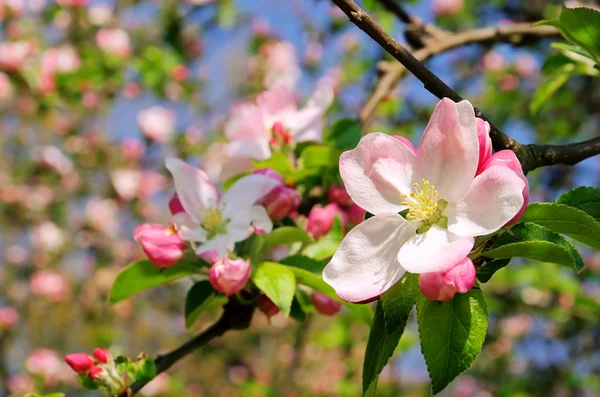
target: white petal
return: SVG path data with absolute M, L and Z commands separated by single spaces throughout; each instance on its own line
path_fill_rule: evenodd
M 462 101 L 457 104 L 445 97 L 436 107 L 417 147 L 417 173 L 418 183 L 422 177 L 435 186 L 440 198 L 450 202 L 457 202 L 467 190 L 476 174 L 479 158 L 479 144 L 473 107 L 468 101 Z
M 454 235 L 447 230 L 435 225 L 428 231 L 412 237 L 401 248 L 398 254 L 398 261 L 407 271 L 418 274 L 425 273 L 446 271 L 462 260 L 468 255 L 474 244 L 474 239 L 461 237 Z
M 249 210 L 256 202 L 270 192 L 270 191 L 281 183 L 277 180 L 273 179 L 263 175 L 254 174 L 243 177 L 234 183 L 227 192 L 223 195 L 222 202 L 226 203 L 224 213 L 228 217 L 232 214 L 241 209 L 245 209 Z
M 227 255 L 229 251 L 233 251 L 235 244 L 235 240 L 232 239 L 230 235 L 216 235 L 213 239 L 209 240 L 201 245 L 196 249 L 196 254 L 199 255 L 205 252 L 210 251 L 216 251 L 219 257 L 223 257 Z
M 286 127 L 291 129 L 296 140 L 300 142 L 305 141 L 311 141 L 322 142 L 323 118 L 324 114 L 333 101 L 334 95 L 333 89 L 329 85 L 324 85 L 317 88 L 309 100 L 304 108 L 296 112 L 287 114 L 283 122 Z
M 273 224 L 265 208 L 259 205 L 252 206 L 252 225 L 259 229 L 263 230 L 266 233 L 270 233 L 273 228 Z
M 225 136 L 230 140 L 252 139 L 263 138 L 268 135 L 266 129 L 264 121 L 260 109 L 255 104 L 243 103 L 233 107 L 231 111 L 231 116 L 225 126 Z
M 276 121 L 282 113 L 284 113 L 296 111 L 297 105 L 293 92 L 283 85 L 278 85 L 262 93 L 257 98 L 257 104 L 265 118 Z
M 215 205 L 218 200 L 218 192 L 215 186 L 211 182 L 205 172 L 188 164 L 177 158 L 168 158 L 165 163 L 167 168 L 173 176 L 176 191 L 182 206 L 195 223 L 201 222 L 198 217 L 201 210 Z
M 414 229 L 411 224 L 399 215 L 395 214 L 383 214 L 370 218 L 352 229 L 343 240 L 329 263 L 323 271 L 323 280 L 334 288 L 337 294 L 341 299 L 352 302 L 361 302 L 377 297 L 395 284 L 405 272 L 398 262 L 397 255 L 403 243 L 414 234 Z
M 464 196 L 456 204 L 447 208 L 444 213 L 448 218 L 448 229 L 456 235 L 473 237 L 492 233 L 498 230 L 516 215 L 523 205 L 523 190 L 526 184 L 517 173 L 508 167 L 499 165 L 494 165 L 477 176 Z
M 175 224 L 178 235 L 182 240 L 188 241 L 201 242 L 206 242 L 207 234 L 203 227 L 197 225 L 188 214 L 184 212 L 181 212 L 176 214 L 171 217 L 170 224 Z
M 228 143 L 225 149 L 228 156 L 232 158 L 249 158 L 259 160 L 265 160 L 271 157 L 271 151 L 269 145 L 268 139 L 264 138 L 259 138 L 257 139 L 253 139 L 235 140 Z
M 340 173 L 349 194 L 355 203 L 367 211 L 377 215 L 388 212 L 398 212 L 405 208 L 401 203 L 403 201 L 402 194 L 411 192 L 412 187 L 413 171 L 416 158 L 415 153 L 401 141 L 382 133 L 371 133 L 362 138 L 355 149 L 344 152 L 340 158 Z
M 272 222 L 264 208 L 259 205 L 255 205 L 248 209 L 240 209 L 239 211 L 235 211 L 228 215 L 230 221 L 227 227 L 227 234 L 231 236 L 236 242 L 244 240 L 252 233 L 251 226 L 252 225 L 263 230 L 267 233 L 271 232 L 273 227 Z

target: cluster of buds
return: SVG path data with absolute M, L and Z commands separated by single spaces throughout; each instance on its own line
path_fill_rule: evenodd
M 283 177 L 273 170 L 268 168 L 255 171 L 254 173 L 264 175 L 281 183 L 274 188 L 261 199 L 259 203 L 264 206 L 269 216 L 273 221 L 277 221 L 281 220 L 292 213 L 297 210 L 301 203 L 301 198 L 296 190 L 285 185 Z
M 146 381 L 152 379 L 156 374 L 156 369 L 154 361 L 142 353 L 135 362 L 131 362 L 128 358 L 120 356 L 114 359 L 107 349 L 95 348 L 92 357 L 86 353 L 75 353 L 69 354 L 64 357 L 66 363 L 78 374 L 78 378 L 81 385 L 88 390 L 103 389 L 109 395 L 117 395 L 127 390 L 132 383 L 136 381 Z
M 293 142 L 293 136 L 291 132 L 285 128 L 285 126 L 280 122 L 276 122 L 271 129 L 272 133 L 272 137 L 269 142 L 272 148 L 279 149 L 283 147 L 290 146 Z
M 327 192 L 327 199 L 331 202 L 325 206 L 315 205 L 309 214 L 306 229 L 314 238 L 318 238 L 327 234 L 332 228 L 334 219 L 336 216 L 340 218 L 342 224 L 348 228 L 359 224 L 364 220 L 365 214 L 365 210 L 360 207 L 352 201 L 349 195 L 344 187 L 340 185 L 331 185 Z

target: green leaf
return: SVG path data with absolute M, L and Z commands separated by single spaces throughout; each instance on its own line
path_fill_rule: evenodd
M 326 264 L 324 261 L 320 261 L 306 256 L 300 255 L 295 255 L 284 258 L 279 263 L 289 266 L 295 267 L 309 271 L 313 273 L 321 275 L 322 272 Z
M 560 30 L 567 39 L 579 45 L 588 51 L 592 55 L 598 59 L 600 58 L 600 12 L 587 8 L 567 8 L 563 6 L 560 18 Z
M 262 252 L 263 252 L 274 246 L 294 243 L 298 242 L 305 243 L 309 243 L 313 241 L 310 235 L 304 230 L 297 227 L 287 226 L 283 226 L 274 230 L 270 233 L 263 236 Z
M 411 311 L 419 295 L 418 284 L 418 275 L 407 274 L 395 285 L 382 295 L 376 306 L 375 315 L 368 339 L 363 366 L 363 375 L 362 382 L 364 396 L 375 395 L 376 383 L 379 375 L 393 354 L 405 329 Z
M 324 260 L 333 256 L 343 238 L 343 228 L 341 220 L 339 216 L 335 216 L 332 227 L 329 233 L 321 238 L 315 243 L 308 246 L 302 251 L 303 254 L 317 260 Z
M 290 315 L 291 317 L 300 322 L 305 321 L 307 313 L 314 313 L 315 309 L 312 303 L 310 298 L 307 293 L 299 289 L 297 289 L 296 293 L 293 300 Z
M 488 316 L 487 307 L 480 289 L 472 289 L 465 294 L 456 294 L 453 300 L 442 302 L 429 300 L 420 294 L 417 300 L 417 318 L 422 350 L 432 382 L 432 389 L 434 394 L 441 392 L 446 386 L 462 372 L 469 368 L 481 349 L 485 338 L 488 325 Z
M 333 124 L 329 133 L 326 138 L 326 142 L 333 144 L 334 147 L 341 150 L 348 150 L 356 147 L 362 136 L 362 124 L 357 120 L 347 118 L 339 120 Z
M 121 271 L 114 281 L 110 294 L 110 299 L 111 303 L 115 303 L 127 298 L 143 290 L 151 288 L 179 279 L 197 272 L 198 268 L 188 261 L 183 261 L 167 268 L 159 268 L 153 264 L 148 260 L 143 260 L 134 262 Z
M 600 222 L 600 189 L 591 187 L 583 186 L 566 192 L 555 201 L 556 204 L 565 204 L 585 212 L 599 222 Z
M 310 169 L 325 167 L 337 167 L 338 165 L 341 152 L 339 149 L 330 146 L 318 145 L 310 146 L 303 150 L 300 156 L 299 162 L 303 168 Z
M 522 222 L 511 228 L 510 233 L 505 233 L 498 237 L 491 249 L 483 252 L 481 256 L 498 259 L 497 260 L 489 262 L 477 270 L 477 276 L 480 281 L 487 282 L 496 271 L 507 265 L 512 257 L 521 257 L 559 264 L 573 268 L 577 273 L 584 268 L 585 264 L 578 251 L 562 236 L 542 226 L 528 222 Z
M 135 376 L 136 381 L 140 381 L 144 382 L 152 379 L 156 376 L 157 372 L 155 361 L 150 357 L 144 357 L 138 365 L 138 369 Z
M 189 291 L 186 297 L 184 314 L 185 312 L 186 326 L 187 328 L 191 327 L 195 322 L 200 314 L 210 308 L 224 305 L 227 301 L 227 298 L 222 295 L 217 294 L 208 280 L 201 280 L 203 281 L 196 282 Z
M 254 161 L 253 164 L 256 169 L 270 168 L 277 172 L 287 180 L 289 176 L 294 172 L 294 167 L 292 161 L 284 153 L 280 152 L 275 152 L 269 159 L 262 161 Z
M 556 91 L 566 83 L 573 73 L 575 66 L 570 63 L 557 68 L 552 75 L 547 78 L 542 84 L 540 84 L 533 95 L 530 105 L 530 112 L 534 115 L 538 113 L 541 108 L 552 96 Z
M 263 262 L 254 273 L 252 278 L 257 287 L 269 297 L 280 309 L 286 316 L 289 316 L 293 299 L 296 289 L 296 277 L 289 267 L 273 262 Z
M 600 249 L 600 223 L 595 220 L 592 216 L 581 210 L 565 204 L 547 203 L 533 203 L 528 206 L 521 220 L 536 223 L 558 233 L 564 234 L 572 238 L 596 249 Z
M 80 384 L 84 389 L 89 390 L 97 390 L 99 387 L 94 380 L 93 380 L 86 374 L 82 374 L 78 376 L 78 380 Z
M 352 312 L 355 318 L 361 320 L 370 325 L 372 321 L 372 312 L 369 306 L 364 304 L 354 304 L 343 301 L 338 298 L 333 288 L 323 281 L 322 277 L 303 269 L 295 267 L 288 267 L 289 270 L 295 275 L 297 283 L 300 284 L 305 285 L 326 295 L 340 302 Z

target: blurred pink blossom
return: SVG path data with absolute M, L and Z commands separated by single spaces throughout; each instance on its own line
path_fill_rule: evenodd
M 363 222 L 365 218 L 366 212 L 365 210 L 356 204 L 352 204 L 348 207 L 347 211 L 348 219 L 349 223 L 355 226 Z
M 153 380 L 146 384 L 140 392 L 140 394 L 146 397 L 155 397 L 165 395 L 167 395 L 169 386 L 170 380 L 169 376 L 165 373 L 161 373 L 153 379 Z
M 12 330 L 17 324 L 19 320 L 19 316 L 17 312 L 14 308 L 6 306 L 0 309 L 0 329 L 7 330 Z
M 138 139 L 132 138 L 127 138 L 122 141 L 121 148 L 125 159 L 129 161 L 134 163 L 138 162 L 143 155 L 146 149 L 146 147 L 143 141 Z
M 1 68 L 7 71 L 16 71 L 23 65 L 26 60 L 34 51 L 34 46 L 32 42 L 28 41 L 18 41 L 16 42 L 4 42 L 0 43 L 0 68 Z
M 83 7 L 89 4 L 89 0 L 55 0 L 55 2 L 59 5 L 69 7 Z
M 252 20 L 252 32 L 254 36 L 259 37 L 267 37 L 270 31 L 270 27 L 269 23 L 266 20 L 259 18 Z
M 159 172 L 152 170 L 143 170 L 140 176 L 141 180 L 138 193 L 141 199 L 149 199 L 155 194 L 159 192 L 165 188 L 167 184 L 167 180 L 166 176 Z
M 0 0 L 0 20 L 4 19 L 6 15 L 13 17 L 20 16 L 24 13 L 25 5 L 24 0 Z
M 33 295 L 43 296 L 50 301 L 55 302 L 60 302 L 65 300 L 69 297 L 70 293 L 69 283 L 65 276 L 53 270 L 40 270 L 33 274 L 30 279 L 30 289 Z
M 352 201 L 350 197 L 345 188 L 341 185 L 331 185 L 327 191 L 327 197 L 329 201 L 337 204 L 342 206 L 346 206 L 351 205 Z
M 333 316 L 338 313 L 341 309 L 341 304 L 339 301 L 332 298 L 318 291 L 313 291 L 311 295 L 311 301 L 318 313 L 329 316 Z
M 5 101 L 10 99 L 13 97 L 14 91 L 13 86 L 8 76 L 4 73 L 0 72 L 0 99 L 1 101 Z
M 507 74 L 500 79 L 499 86 L 502 91 L 513 91 L 517 89 L 519 85 L 519 79 L 513 74 Z
M 73 163 L 70 158 L 65 155 L 62 150 L 55 146 L 44 146 L 38 149 L 36 156 L 39 162 L 54 171 L 61 175 L 66 175 L 71 173 L 74 168 Z
M 324 207 L 320 205 L 315 205 L 311 210 L 308 216 L 308 221 L 306 227 L 307 232 L 312 235 L 315 239 L 319 238 L 327 234 L 332 229 L 334 218 L 337 216 L 341 218 L 342 226 L 348 221 L 347 215 L 336 203 L 330 203 Z
M 25 365 L 27 369 L 31 374 L 42 375 L 47 383 L 48 384 L 56 384 L 60 379 L 64 379 L 66 374 L 68 374 L 69 370 L 68 366 L 64 363 L 56 352 L 47 348 L 37 348 L 30 353 L 25 362 Z
M 138 170 L 121 168 L 113 171 L 110 174 L 111 180 L 116 192 L 123 200 L 130 201 L 138 195 L 141 181 L 141 172 Z
M 10 395 L 19 396 L 24 395 L 30 392 L 35 391 L 35 384 L 34 380 L 30 377 L 25 375 L 16 374 L 8 377 L 7 387 L 12 394 Z
M 113 8 L 107 4 L 96 4 L 98 5 L 93 5 L 88 8 L 88 15 L 91 23 L 97 26 L 102 26 L 106 25 L 110 22 L 113 17 Z
M 522 77 L 526 78 L 527 77 L 534 77 L 539 71 L 539 65 L 536 59 L 532 55 L 525 53 L 526 54 L 521 54 L 516 58 L 515 65 L 515 69 L 518 74 Z
M 118 232 L 119 226 L 119 220 L 118 216 L 119 208 L 118 204 L 115 200 L 109 199 L 105 199 L 101 200 L 97 198 L 92 198 L 87 204 L 85 208 L 86 216 L 93 228 L 102 232 L 107 235 L 114 235 Z
M 264 55 L 266 66 L 266 72 L 264 81 L 265 87 L 270 88 L 279 85 L 283 85 L 291 89 L 295 86 L 301 75 L 301 71 L 295 49 L 292 43 L 285 41 L 265 44 L 260 52 Z
M 34 246 L 45 251 L 54 252 L 59 250 L 65 244 L 66 240 L 64 231 L 51 221 L 46 221 L 33 227 L 31 234 L 31 241 Z
M 451 16 L 456 14 L 460 12 L 464 6 L 464 0 L 432 0 L 431 6 L 432 6 L 434 14 L 438 17 L 443 16 Z
M 497 52 L 493 51 L 488 51 L 484 56 L 482 60 L 482 64 L 485 71 L 490 72 L 496 72 L 501 70 L 505 68 L 507 64 L 506 60 L 502 55 Z
M 129 35 L 124 29 L 113 29 L 103 28 L 98 31 L 96 35 L 96 44 L 104 51 L 115 55 L 122 58 L 128 58 L 131 54 L 131 47 Z
M 152 106 L 152 107 L 139 111 L 137 115 L 137 123 L 145 136 L 160 143 L 167 143 L 175 131 L 176 121 L 176 115 L 172 111 L 160 106 Z

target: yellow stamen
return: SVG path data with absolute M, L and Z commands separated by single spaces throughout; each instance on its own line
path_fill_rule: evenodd
M 438 207 L 438 203 L 435 199 L 438 195 L 434 185 L 429 185 L 429 182 L 422 178 L 421 184 L 416 183 L 412 184 L 415 191 L 408 194 L 403 194 L 402 196 L 405 200 L 400 204 L 409 206 L 409 210 L 406 216 L 406 220 L 419 221 L 427 219 L 435 213 Z

